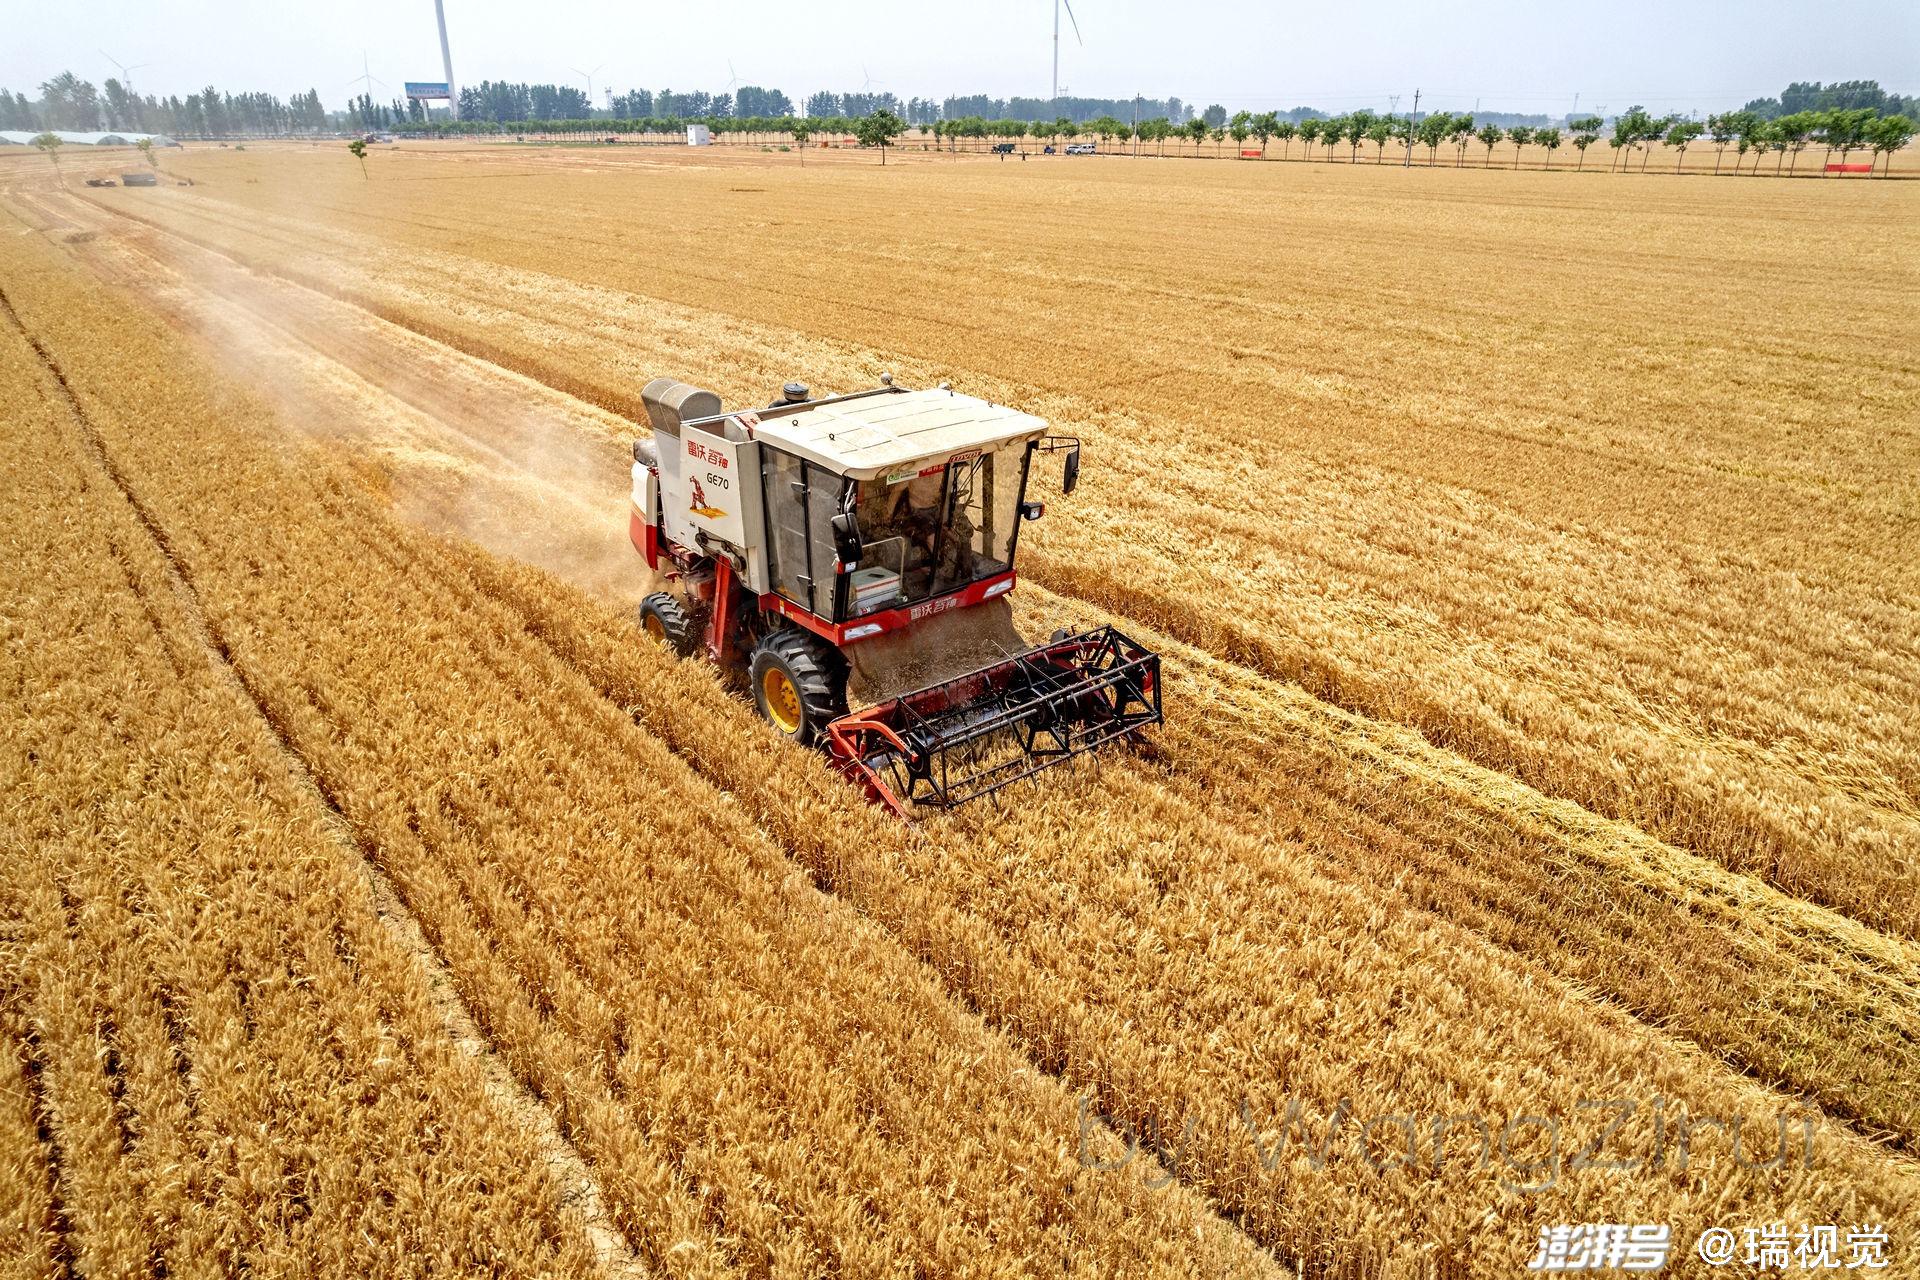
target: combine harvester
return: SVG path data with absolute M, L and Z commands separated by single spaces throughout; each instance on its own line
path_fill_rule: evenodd
M 957 676 L 848 712 L 849 649 L 876 638 L 918 646 L 955 612 L 996 601 L 1012 590 L 1019 530 L 1045 510 L 1024 496 L 1034 455 L 1064 454 L 1062 493 L 1072 493 L 1079 472 L 1079 440 L 1048 434 L 1044 420 L 949 389 L 907 390 L 885 376 L 877 389 L 815 400 L 803 384 L 789 383 L 767 409 L 723 411 L 718 395 L 667 378 L 655 379 L 642 390 L 653 436 L 634 442 L 632 542 L 674 589 L 652 594 L 639 606 L 643 630 L 684 656 L 700 650 L 724 668 L 745 669 L 759 713 L 787 738 L 820 747 L 875 800 L 907 817 L 915 805 L 951 807 L 1161 722 L 1159 658 L 1110 627 L 1054 637 Z

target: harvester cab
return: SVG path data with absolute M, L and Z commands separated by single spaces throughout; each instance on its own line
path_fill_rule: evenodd
M 905 814 L 915 805 L 952 806 L 1159 722 L 1159 659 L 1110 627 L 1055 638 L 951 679 L 849 712 L 847 690 L 849 647 L 1002 597 L 1013 588 L 1020 528 L 1045 512 L 1025 495 L 1036 455 L 1064 454 L 1062 492 L 1073 492 L 1079 473 L 1079 440 L 1050 434 L 1042 419 L 947 388 L 907 390 L 884 378 L 873 390 L 814 399 L 803 384 L 789 382 L 768 408 L 724 410 L 716 394 L 662 377 L 642 390 L 652 433 L 634 443 L 631 541 L 673 589 L 649 595 L 639 608 L 643 630 L 685 656 L 699 651 L 723 666 L 744 670 L 758 710 L 776 731 L 803 744 L 818 745 L 875 799 Z

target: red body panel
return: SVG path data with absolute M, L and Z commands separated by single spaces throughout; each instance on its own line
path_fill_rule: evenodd
M 717 663 L 724 664 L 734 638 L 732 634 L 738 606 L 737 580 L 730 561 L 721 555 L 714 558 L 713 601 L 709 615 L 709 624 L 705 641 L 709 657 Z
M 840 648 L 863 639 L 903 629 L 930 616 L 978 604 L 1011 591 L 1016 573 L 1010 571 L 972 583 L 962 589 L 890 610 L 864 615 L 839 624 L 829 622 L 773 592 L 759 596 L 759 605 L 763 611 L 778 613 Z M 849 640 L 846 633 L 873 624 L 880 629 Z
M 630 540 L 638 551 L 644 556 L 650 568 L 658 569 L 660 553 L 659 539 L 657 526 L 643 519 L 638 509 L 630 509 Z

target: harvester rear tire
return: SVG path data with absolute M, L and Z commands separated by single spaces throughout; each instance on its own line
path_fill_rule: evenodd
M 678 599 L 669 593 L 657 592 L 647 596 L 639 607 L 639 622 L 644 633 L 665 644 L 679 656 L 686 657 L 693 652 L 697 639 L 692 619 Z
M 845 659 L 834 647 L 807 633 L 792 629 L 773 632 L 760 641 L 750 658 L 750 680 L 758 712 L 780 734 L 806 747 L 817 742 L 828 722 L 847 713 L 846 688 L 848 669 Z

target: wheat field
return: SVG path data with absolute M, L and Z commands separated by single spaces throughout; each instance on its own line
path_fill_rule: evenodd
M 1711 1224 L 1881 1223 L 1899 1267 L 1920 1258 L 1920 635 L 1916 201 L 1907 182 L 1750 184 L 1494 171 L 917 158 L 881 170 L 861 157 L 400 148 L 369 160 L 293 146 L 170 158 L 192 187 L 85 191 L 12 157 L 0 162 L 8 467 L 7 700 L 4 1160 L 24 1275 L 491 1270 L 518 1274 L 1479 1276 L 1519 1272 L 1548 1224 L 1664 1221 L 1684 1248 Z M 1164 654 L 1169 717 L 1148 748 L 1052 771 L 991 804 L 901 825 L 764 729 L 714 672 L 639 644 L 628 607 L 648 586 L 624 538 L 625 453 L 643 382 L 669 372 L 750 403 L 791 377 L 846 391 L 886 370 L 1022 406 L 1087 441 L 1085 480 L 1026 536 L 1013 620 L 1024 635 L 1110 620 Z M 1579 1164 L 1611 1100 L 1633 1100 L 1631 1174 Z

